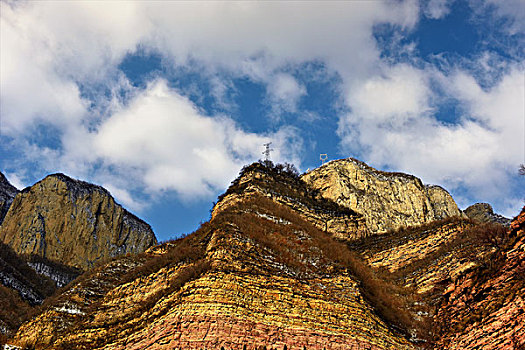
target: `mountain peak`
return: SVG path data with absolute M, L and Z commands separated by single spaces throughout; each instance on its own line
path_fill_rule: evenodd
M 0 229 L 0 239 L 20 254 L 34 254 L 72 266 L 83 269 L 90 268 L 98 261 L 130 252 L 142 252 L 157 242 L 150 225 L 138 218 L 116 203 L 107 190 L 102 187 L 79 180 L 75 180 L 61 173 L 48 176 L 34 185 L 23 190 L 13 201 Z
M 364 216 L 368 230 L 379 233 L 402 227 L 418 225 L 450 217 L 463 215 L 448 192 L 439 186 L 424 185 L 420 179 L 412 175 L 396 172 L 386 172 L 375 169 L 362 162 L 352 158 L 330 161 L 321 167 L 313 170 L 302 176 L 302 180 L 306 182 L 311 188 L 319 191 L 323 196 Z
M 9 208 L 17 193 L 19 192 L 18 189 L 11 184 L 4 175 L 4 174 L 0 172 L 0 224 L 1 224 Z

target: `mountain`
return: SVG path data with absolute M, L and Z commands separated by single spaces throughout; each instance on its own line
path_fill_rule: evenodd
M 1 224 L 10 206 L 16 195 L 19 191 L 14 186 L 10 184 L 6 177 L 0 171 L 0 224 Z
M 123 257 L 90 271 L 66 291 L 39 316 L 20 328 L 15 338 L 20 345 L 55 348 L 155 349 L 198 348 L 251 348 L 270 345 L 277 348 L 331 348 L 412 349 L 413 345 L 379 316 L 372 305 L 377 300 L 370 297 L 372 293 L 364 293 L 363 288 L 385 287 L 365 264 L 342 243 L 333 238 L 318 219 L 331 211 L 335 213 L 338 206 L 323 199 L 316 200 L 299 178 L 255 163 L 246 169 L 214 209 L 212 219 L 189 237 L 152 248 L 138 257 Z M 348 209 L 342 208 L 341 218 L 355 216 Z M 390 311 L 390 319 L 402 326 L 395 313 Z M 276 196 L 281 187 L 291 191 Z
M 339 180 L 321 187 L 313 186 L 307 175 L 299 176 L 292 166 L 264 162 L 247 166 L 214 206 L 210 220 L 189 236 L 151 247 L 141 254 L 116 257 L 87 271 L 57 294 L 47 299 L 35 317 L 21 325 L 10 343 L 23 348 L 50 349 L 317 349 L 520 349 L 523 345 L 523 296 L 525 211 L 515 218 L 508 229 L 496 223 L 478 223 L 461 214 L 445 190 L 430 190 L 410 175 L 394 175 L 393 183 L 383 189 L 387 193 L 368 195 L 365 190 L 359 200 L 374 202 L 374 196 L 387 199 L 381 210 L 393 218 L 398 207 L 394 199 L 410 201 L 412 210 L 426 206 L 435 218 L 412 225 L 409 217 L 395 229 L 373 231 L 369 223 L 380 223 L 380 217 L 360 212 L 330 198 L 331 186 L 344 190 Z M 405 184 L 398 177 L 407 176 Z
M 321 167 L 307 173 L 302 178 L 311 188 L 319 190 L 322 196 L 363 215 L 368 230 L 374 233 L 379 233 L 405 226 L 418 225 L 450 217 L 460 217 L 462 214 L 450 194 L 441 187 L 433 185 L 424 185 L 420 179 L 414 176 L 401 173 L 379 171 L 356 159 L 349 158 L 329 162 Z
M 495 214 L 491 205 L 487 203 L 477 203 L 465 208 L 464 213 L 471 219 L 483 223 L 489 222 L 493 222 L 501 224 L 505 226 L 510 226 L 511 220 L 496 213 Z
M 14 199 L 0 227 L 0 241 L 12 247 L 16 253 L 26 255 L 37 255 L 46 259 L 85 270 L 92 267 L 96 262 L 127 253 L 139 253 L 157 243 L 155 236 L 149 225 L 126 210 L 116 203 L 108 191 L 101 187 L 78 180 L 71 179 L 62 173 L 48 176 L 34 185 L 21 191 Z

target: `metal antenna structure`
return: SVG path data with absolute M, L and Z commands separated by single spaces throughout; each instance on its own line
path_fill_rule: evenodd
M 327 154 L 320 154 L 320 159 L 322 163 L 323 166 L 325 162 L 325 160 L 326 162 L 328 157 Z
M 261 153 L 265 156 L 265 161 L 269 161 L 270 159 L 270 153 L 274 150 L 270 148 L 270 146 L 272 142 L 271 142 L 264 144 L 266 150 Z

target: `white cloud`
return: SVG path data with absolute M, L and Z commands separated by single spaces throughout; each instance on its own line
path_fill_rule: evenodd
M 415 68 L 407 65 L 402 64 L 396 66 L 387 68 L 385 74 L 381 76 L 374 76 L 365 81 L 355 85 L 351 91 L 348 98 L 348 103 L 352 109 L 354 115 L 360 116 L 380 122 L 392 122 L 401 123 L 405 122 L 408 118 L 418 116 L 425 113 L 429 109 L 428 102 L 430 91 L 427 85 L 425 73 Z
M 163 79 L 150 84 L 146 90 L 137 96 L 127 105 L 107 119 L 95 133 L 91 134 L 92 152 L 106 164 L 110 164 L 122 170 L 120 175 L 124 176 L 128 169 L 136 169 L 138 177 L 133 181 L 140 181 L 151 192 L 173 190 L 186 198 L 209 195 L 224 189 L 242 165 L 260 158 L 263 143 L 273 140 L 281 145 L 283 149 L 292 147 L 293 133 L 283 129 L 276 134 L 261 135 L 245 132 L 238 128 L 232 120 L 224 116 L 204 116 L 193 103 L 173 90 L 169 89 Z M 288 159 L 295 154 L 276 153 L 276 159 Z
M 276 113 L 275 117 L 279 116 L 281 112 L 286 112 L 295 113 L 297 110 L 297 106 L 301 97 L 306 96 L 306 90 L 305 86 L 297 82 L 297 81 L 291 74 L 283 73 L 279 73 L 272 77 L 267 86 L 267 89 L 273 113 Z
M 431 69 L 424 71 L 409 70 L 403 79 L 396 81 L 396 74 L 387 74 L 387 78 L 372 78 L 374 88 L 367 89 L 368 82 L 349 97 L 351 106 L 357 106 L 351 113 L 341 120 L 339 131 L 346 151 L 363 152 L 365 158 L 377 167 L 386 167 L 416 174 L 428 182 L 441 184 L 452 191 L 460 186 L 470 191 L 471 199 L 487 201 L 506 207 L 510 202 L 519 204 L 520 194 L 512 192 L 517 167 L 525 158 L 524 151 L 525 89 L 523 68 L 515 67 L 506 74 L 499 83 L 489 90 L 483 90 L 473 77 L 461 70 L 447 77 Z M 432 106 L 433 94 L 429 88 L 431 80 L 433 84 L 439 83 L 449 96 L 457 99 L 465 114 L 455 124 L 443 124 L 434 117 Z M 398 105 L 389 98 L 397 95 L 396 88 L 406 92 L 393 100 L 410 99 Z
M 426 16 L 432 19 L 440 19 L 446 16 L 450 12 L 450 8 L 451 4 L 454 0 L 429 0 L 424 9 L 424 12 Z
M 126 85 L 116 68 L 125 55 L 140 47 L 158 52 L 176 67 L 196 63 L 212 77 L 218 71 L 236 76 L 245 76 L 267 85 L 268 99 L 286 111 L 296 111 L 297 101 L 306 94 L 306 88 L 287 72 L 287 67 L 313 60 L 323 60 L 330 69 L 344 77 L 366 77 L 380 60 L 372 35 L 374 25 L 385 22 L 410 28 L 418 21 L 418 5 L 414 1 L 394 2 L 335 2 L 328 6 L 323 2 L 119 2 L 1 2 L 1 65 L 2 132 L 14 138 L 26 151 L 27 159 L 38 160 L 47 169 L 60 169 L 77 176 L 89 176 L 95 168 L 103 182 L 113 187 L 123 202 L 133 203 L 123 190 L 135 180 L 150 191 L 174 190 L 186 197 L 208 193 L 226 185 L 245 161 L 260 158 L 261 144 L 272 139 L 276 150 L 274 160 L 299 162 L 302 143 L 293 127 L 286 127 L 265 136 L 242 131 L 228 116 L 206 116 L 181 94 L 167 88 L 162 80 L 152 83 L 144 92 L 130 90 L 131 101 L 123 105 L 114 92 Z M 51 124 L 61 145 L 48 148 L 45 140 L 35 140 L 31 130 L 40 122 Z M 228 82 L 211 81 L 213 93 L 224 107 L 229 108 L 225 92 Z M 98 96 L 81 96 L 80 86 L 90 91 L 99 85 L 107 89 Z M 114 96 L 104 96 L 109 89 Z M 122 177 L 131 179 L 123 184 Z
M 496 10 L 491 13 L 498 15 L 501 19 L 501 17 L 509 19 L 510 23 L 506 27 L 510 34 L 514 35 L 521 32 L 522 34 L 525 30 L 525 3 L 520 0 L 508 0 L 504 1 L 496 0 L 485 0 L 485 5 L 490 5 Z

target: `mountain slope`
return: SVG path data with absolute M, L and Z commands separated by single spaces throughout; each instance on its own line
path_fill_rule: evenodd
M 0 241 L 11 246 L 18 254 L 33 254 L 71 266 L 83 269 L 90 268 L 98 261 L 126 253 L 138 253 L 157 243 L 156 239 L 149 225 L 124 209 L 114 201 L 109 192 L 101 187 L 70 178 L 62 174 L 54 174 L 47 177 L 29 188 L 25 189 L 16 196 L 0 228 Z
M 323 197 L 321 191 L 311 188 L 287 167 L 273 167 L 268 163 L 247 166 L 214 207 L 211 220 L 187 237 L 152 247 L 142 254 L 117 257 L 85 273 L 57 296 L 47 300 L 39 315 L 21 326 L 12 342 L 23 347 L 41 349 L 246 349 L 274 348 L 281 349 L 520 349 L 524 346 L 523 331 L 525 324 L 523 316 L 525 210 L 513 222 L 509 230 L 495 223 L 481 224 L 458 215 L 370 235 L 363 215 Z
M 379 171 L 353 158 L 332 161 L 303 175 L 302 178 L 311 188 L 319 190 L 322 196 L 363 215 L 368 229 L 374 233 L 402 227 L 418 225 L 451 217 L 459 217 L 463 215 L 448 192 L 439 186 L 424 186 L 420 179 L 414 176 L 402 173 L 394 173 Z
M 21 345 L 58 349 L 184 349 L 213 348 L 254 349 L 261 346 L 295 349 L 306 347 L 310 349 L 413 349 L 412 345 L 379 316 L 379 310 L 363 289 L 372 285 L 362 277 L 367 273 L 373 274 L 347 247 L 306 219 L 304 214 L 293 210 L 288 206 L 257 191 L 235 202 L 230 199 L 228 204 L 218 202 L 210 222 L 188 237 L 152 248 L 140 256 L 119 258 L 86 274 L 53 302 L 41 315 L 21 327 L 15 339 Z M 284 176 L 269 170 L 263 182 L 269 189 L 276 187 L 275 179 Z M 288 194 L 289 203 L 304 203 L 306 199 Z M 253 168 L 247 168 L 243 174 L 251 178 Z M 327 203 L 311 201 L 311 205 L 322 207 Z M 237 183 L 244 183 L 243 175 Z

